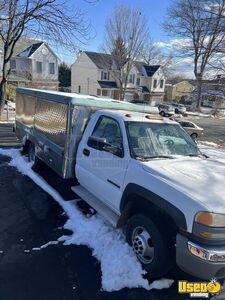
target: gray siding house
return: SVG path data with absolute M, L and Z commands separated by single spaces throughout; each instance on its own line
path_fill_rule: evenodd
M 57 56 L 48 45 L 48 44 L 42 41 L 28 39 L 26 38 L 21 38 L 16 45 L 13 55 L 7 67 L 10 71 L 8 78 L 8 82 L 20 86 L 47 89 L 58 90 L 58 58 Z M 0 48 L 0 64 L 2 67 L 2 56 L 1 45 Z

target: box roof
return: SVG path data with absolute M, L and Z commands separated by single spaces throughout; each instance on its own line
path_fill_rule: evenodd
M 28 95 L 44 99 L 50 101 L 58 102 L 68 104 L 70 103 L 75 106 L 89 106 L 101 108 L 106 109 L 126 110 L 147 113 L 158 114 L 158 108 L 146 105 L 139 105 L 107 98 L 99 98 L 94 96 L 77 94 L 75 93 L 67 93 L 55 91 L 46 90 L 42 90 L 23 88 L 17 88 L 17 93 L 22 94 Z

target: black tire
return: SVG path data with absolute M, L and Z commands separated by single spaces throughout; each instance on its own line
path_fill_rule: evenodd
M 191 137 L 194 141 L 197 141 L 198 137 L 198 134 L 197 133 L 193 133 L 192 132 Z
M 163 118 L 165 116 L 165 112 L 163 111 L 161 111 L 160 114 Z
M 135 253 L 138 259 L 141 263 L 144 269 L 149 273 L 149 277 L 153 278 L 157 278 L 167 274 L 169 270 L 173 267 L 174 261 L 174 255 L 175 251 L 171 236 L 170 234 L 168 238 L 168 233 L 163 230 L 158 222 L 159 221 L 153 221 L 153 217 L 148 217 L 142 214 L 139 214 L 132 216 L 128 222 L 126 229 L 126 239 L 129 245 L 131 245 L 135 252 L 137 251 L 137 247 L 135 251 L 135 245 L 136 240 L 132 240 L 134 232 L 137 228 L 142 227 L 148 232 L 151 237 L 151 241 L 147 241 L 151 243 L 150 249 L 152 246 L 154 249 L 154 254 L 151 261 L 147 262 L 143 262 L 140 258 L 137 253 Z
M 35 162 L 35 145 L 32 143 L 30 143 L 28 147 L 28 160 L 29 162 L 34 164 Z

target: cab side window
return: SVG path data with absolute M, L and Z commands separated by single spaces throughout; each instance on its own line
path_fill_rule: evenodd
M 101 138 L 105 139 L 107 144 L 108 144 L 108 148 L 107 146 L 103 149 L 106 151 L 111 152 L 113 152 L 109 150 L 116 149 L 120 150 L 120 155 L 123 154 L 123 139 L 121 130 L 119 125 L 117 121 L 109 117 L 103 116 L 101 117 L 100 117 L 93 131 L 92 136 L 94 137 Z M 115 154 L 116 156 L 116 152 L 112 154 Z

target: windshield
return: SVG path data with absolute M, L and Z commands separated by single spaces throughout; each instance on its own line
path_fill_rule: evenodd
M 126 122 L 126 126 L 128 138 L 131 157 L 137 159 L 142 160 L 160 157 L 163 158 L 173 158 L 178 155 L 181 156 L 197 156 L 201 154 L 197 146 L 185 131 L 177 124 L 154 123 L 146 122 L 135 122 Z

